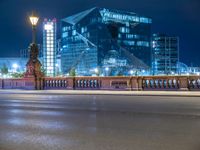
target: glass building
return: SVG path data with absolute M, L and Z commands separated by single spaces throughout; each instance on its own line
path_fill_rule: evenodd
M 47 77 L 48 76 L 55 76 L 56 60 L 56 25 L 57 23 L 56 19 L 51 20 L 45 19 L 43 23 L 43 66 Z
M 153 34 L 152 41 L 152 68 L 153 74 L 157 75 L 160 74 L 174 74 L 178 73 L 178 69 L 179 55 L 179 38 L 177 37 L 171 37 L 164 34 Z
M 69 73 L 71 69 L 75 69 L 78 75 L 93 75 L 97 70 L 101 74 L 113 75 L 122 74 L 128 74 L 129 71 L 133 69 L 149 69 L 151 65 L 151 27 L 152 19 L 147 17 L 141 16 L 135 13 L 131 12 L 122 11 L 103 8 L 94 8 L 87 10 L 69 17 L 62 19 L 62 39 L 61 37 L 62 49 L 61 58 L 62 72 L 65 74 Z

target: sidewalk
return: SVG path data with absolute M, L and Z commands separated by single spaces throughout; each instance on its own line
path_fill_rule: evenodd
M 200 97 L 200 91 L 113 91 L 95 90 L 43 90 L 39 91 L 33 90 L 21 90 L 11 89 L 9 90 L 0 90 L 0 94 L 31 94 L 48 95 L 111 95 L 136 96 L 175 96 L 192 97 Z

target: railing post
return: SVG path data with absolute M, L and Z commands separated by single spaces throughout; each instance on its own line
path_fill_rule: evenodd
M 143 90 L 142 85 L 142 78 L 140 77 L 132 77 L 130 81 L 131 83 L 131 90 L 134 91 L 139 91 Z
M 143 77 L 138 77 L 138 91 L 143 91 Z
M 66 77 L 67 83 L 67 89 L 71 90 L 75 89 L 75 77 L 68 77 L 67 79 Z
M 0 89 L 3 89 L 4 81 L 4 79 L 0 79 Z
M 188 91 L 189 90 L 188 87 L 188 77 L 179 77 L 179 90 L 184 91 Z

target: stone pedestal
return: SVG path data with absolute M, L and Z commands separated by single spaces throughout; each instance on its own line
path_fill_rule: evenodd
M 25 85 L 27 85 L 27 88 L 38 90 L 42 90 L 43 88 L 43 80 L 42 82 L 44 75 L 41 71 L 41 66 L 42 66 L 40 62 L 37 57 L 38 57 L 38 52 L 39 52 L 37 44 L 33 43 L 32 45 L 31 43 L 30 50 L 30 56 L 29 60 L 26 65 L 26 71 L 24 75 L 24 77 L 26 81 Z
M 188 91 L 189 90 L 188 87 L 188 77 L 179 77 L 179 90 L 184 91 Z
M 142 91 L 143 90 L 142 85 L 142 77 L 132 77 L 131 80 L 131 90 L 134 91 Z

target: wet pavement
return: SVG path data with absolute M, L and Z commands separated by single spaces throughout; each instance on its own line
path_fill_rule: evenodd
M 18 94 L 0 94 L 0 150 L 200 150 L 200 97 L 147 96 L 130 96 L 108 95 L 56 95 Z

